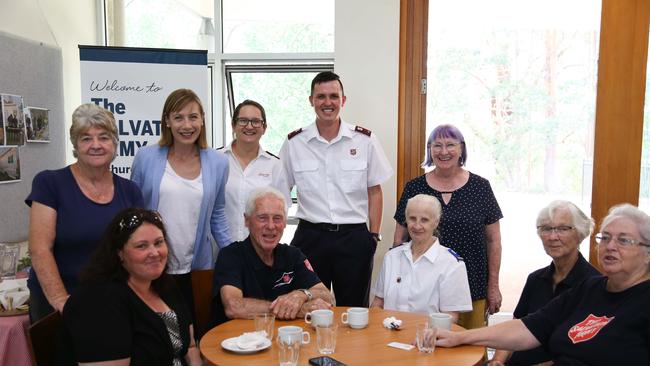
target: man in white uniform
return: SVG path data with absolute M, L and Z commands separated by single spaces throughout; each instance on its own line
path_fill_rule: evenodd
M 381 239 L 379 234 L 381 223 L 383 203 L 381 184 L 392 176 L 393 171 L 375 135 L 367 129 L 344 122 L 339 115 L 346 99 L 339 76 L 332 72 L 321 72 L 312 81 L 309 100 L 316 113 L 315 123 L 290 133 L 280 152 L 280 156 L 290 187 L 297 186 L 299 225 L 291 244 L 299 247 L 308 258 L 319 277 L 328 288 L 334 287 L 338 306 L 368 306 L 368 300 L 373 259 L 377 243 Z

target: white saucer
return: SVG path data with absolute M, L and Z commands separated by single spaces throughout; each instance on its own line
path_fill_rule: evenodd
M 248 354 L 258 352 L 265 349 L 269 348 L 272 344 L 271 340 L 266 339 L 262 344 L 255 348 L 251 349 L 242 349 L 237 346 L 238 338 L 240 337 L 233 337 L 223 340 L 221 343 L 222 348 L 235 353 L 244 354 Z

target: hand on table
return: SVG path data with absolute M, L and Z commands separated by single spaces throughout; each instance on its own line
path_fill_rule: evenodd
M 299 315 L 303 316 L 307 313 L 315 310 L 322 309 L 331 309 L 333 305 L 320 298 L 316 298 L 312 300 L 304 303 L 301 308 Z
M 459 332 L 448 331 L 448 330 L 439 328 L 437 332 L 436 339 L 437 337 L 436 344 L 437 346 L 446 347 L 454 347 L 462 344 L 459 338 Z
M 299 291 L 293 291 L 289 293 L 280 296 L 273 301 L 270 306 L 270 311 L 279 319 L 283 319 L 288 320 L 296 318 L 298 314 L 306 300 L 306 295 Z

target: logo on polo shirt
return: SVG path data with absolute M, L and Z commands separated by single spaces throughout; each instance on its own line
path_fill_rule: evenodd
M 307 258 L 306 260 L 305 258 L 304 263 L 307 269 L 313 272 L 314 272 L 314 271 L 309 261 L 308 260 Z
M 274 284 L 273 288 L 277 288 L 282 286 L 289 285 L 293 280 L 293 271 L 289 272 L 284 272 L 280 278 L 275 281 L 275 286 Z
M 609 318 L 605 316 L 600 317 L 590 314 L 584 320 L 570 328 L 567 334 L 574 344 L 590 340 L 596 336 L 602 328 L 604 328 L 609 322 L 615 318 L 614 316 Z

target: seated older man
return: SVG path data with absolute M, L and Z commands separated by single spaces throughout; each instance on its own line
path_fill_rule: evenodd
M 412 240 L 390 251 L 385 255 L 382 268 L 374 287 L 375 297 L 371 306 L 394 310 L 422 313 L 443 312 L 450 314 L 454 322 L 457 322 L 459 313 L 473 310 L 466 268 L 462 258 L 452 250 L 441 245 L 434 235 L 441 217 L 441 205 L 436 197 L 423 194 L 419 194 L 408 200 L 406 207 L 406 221 L 408 233 Z
M 231 244 L 220 251 L 216 261 L 214 275 L 213 304 L 217 325 L 233 318 L 250 318 L 256 313 L 271 312 L 281 319 L 293 319 L 315 309 L 329 308 L 334 305 L 334 298 L 315 273 L 306 257 L 298 248 L 279 243 L 286 225 L 286 216 L 287 210 L 284 197 L 279 191 L 267 186 L 253 191 L 248 199 L 244 215 L 246 227 L 250 230 L 249 236 L 243 241 Z

